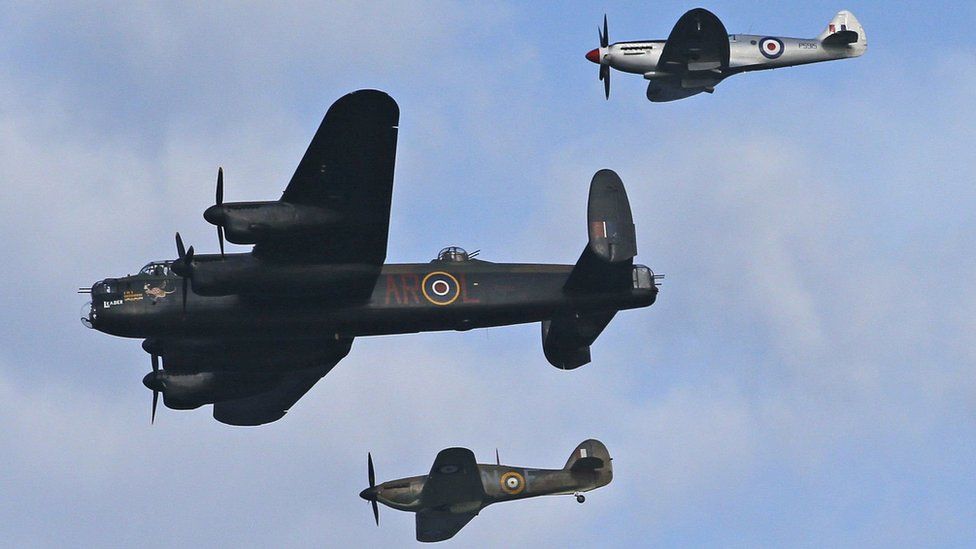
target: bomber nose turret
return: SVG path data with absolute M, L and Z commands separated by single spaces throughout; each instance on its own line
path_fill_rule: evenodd
M 82 307 L 80 314 L 80 318 L 81 322 L 85 327 L 90 329 L 94 327 L 95 316 L 95 312 L 92 306 L 92 301 L 88 300 Z

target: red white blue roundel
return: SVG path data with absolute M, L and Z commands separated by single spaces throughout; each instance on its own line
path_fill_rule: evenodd
M 767 37 L 759 41 L 759 48 L 761 52 L 766 58 L 775 59 L 781 56 L 784 50 L 783 42 L 777 38 Z

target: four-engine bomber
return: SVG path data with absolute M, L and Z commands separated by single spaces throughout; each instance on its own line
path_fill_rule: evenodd
M 444 248 L 430 263 L 385 264 L 399 109 L 386 93 L 364 89 L 341 98 L 328 111 L 280 201 L 223 203 L 223 171 L 218 172 L 216 203 L 203 214 L 217 229 L 221 254 L 197 254 L 176 235 L 177 259 L 150 263 L 136 275 L 102 280 L 91 287 L 91 305 L 82 322 L 108 334 L 144 339 L 143 347 L 151 356 L 152 370 L 143 381 L 153 392 L 153 419 L 160 393 L 167 408 L 190 409 L 212 403 L 216 420 L 235 425 L 258 425 L 280 419 L 292 405 L 349 352 L 354 337 L 442 330 L 458 330 L 541 321 L 544 355 L 554 366 L 569 370 L 590 362 L 590 346 L 618 311 L 650 306 L 659 292 L 651 269 L 632 263 L 637 251 L 633 218 L 623 183 L 612 170 L 600 170 L 590 183 L 587 223 L 588 243 L 575 265 L 512 264 L 483 261 L 457 247 Z M 254 244 L 251 253 L 223 253 L 223 240 Z

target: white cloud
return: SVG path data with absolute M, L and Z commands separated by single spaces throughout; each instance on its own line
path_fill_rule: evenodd
M 951 457 L 971 453 L 974 382 L 972 340 L 976 295 L 969 286 L 973 176 L 965 164 L 972 139 L 972 58 L 960 54 L 906 83 L 903 66 L 866 61 L 771 76 L 747 75 L 712 96 L 666 106 L 646 104 L 618 77 L 612 102 L 600 102 L 589 66 L 566 68 L 554 88 L 546 60 L 563 54 L 559 37 L 510 30 L 524 12 L 437 3 L 421 9 L 393 2 L 362 8 L 352 5 L 242 7 L 69 6 L 57 17 L 31 3 L 9 7 L 0 98 L 0 217 L 8 290 L 2 299 L 8 313 L 0 372 L 0 431 L 6 496 L 0 515 L 14 544 L 302 545 L 401 544 L 413 538 L 412 516 L 385 509 L 378 531 L 357 492 L 365 485 L 365 452 L 372 451 L 382 479 L 422 473 L 443 446 L 468 445 L 486 462 L 497 445 L 505 463 L 559 467 L 576 442 L 591 436 L 603 439 L 615 456 L 616 480 L 580 506 L 567 497 L 489 507 L 452 545 L 519 544 L 530 538 L 546 545 L 687 541 L 850 544 L 965 539 L 973 507 L 946 484 L 972 488 L 967 465 Z M 147 427 L 150 394 L 137 382 L 149 364 L 137 343 L 78 333 L 72 289 L 91 278 L 137 269 L 143 260 L 172 255 L 172 231 L 213 250 L 213 230 L 198 215 L 211 199 L 216 165 L 226 166 L 229 200 L 276 198 L 329 101 L 360 84 L 390 88 L 404 109 L 390 257 L 420 261 L 451 239 L 478 240 L 488 259 L 574 262 L 585 241 L 585 187 L 595 169 L 611 166 L 624 176 L 637 220 L 641 261 L 669 276 L 653 308 L 620 314 L 593 348 L 595 363 L 575 372 L 558 372 L 543 360 L 537 325 L 469 333 L 367 338 L 280 423 L 256 429 L 231 429 L 213 422 L 208 411 L 160 411 L 155 427 Z M 759 102 L 750 86 L 762 86 L 774 100 Z M 943 104 L 925 100 L 937 80 Z M 811 94 L 799 112 L 793 100 L 801 92 Z

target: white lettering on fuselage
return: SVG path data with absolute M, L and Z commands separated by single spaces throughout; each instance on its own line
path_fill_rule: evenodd
M 116 299 L 118 300 L 107 301 L 103 302 L 103 307 L 104 309 L 108 309 L 114 306 L 122 305 L 124 300 L 120 299 Z

